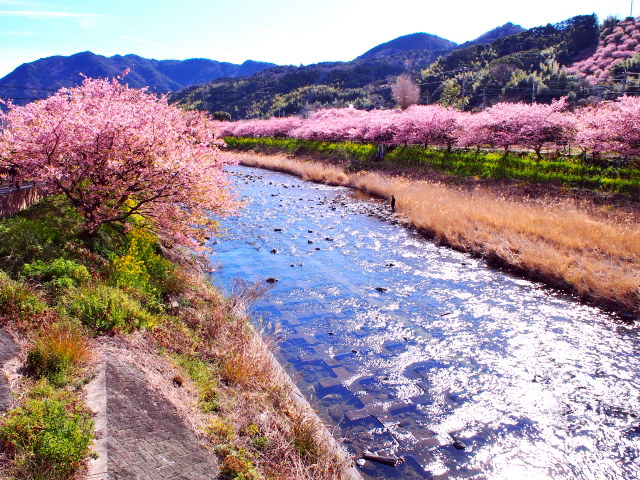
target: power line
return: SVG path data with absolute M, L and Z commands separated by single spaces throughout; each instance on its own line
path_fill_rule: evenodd
M 41 91 L 56 92 L 60 89 L 43 88 L 37 87 L 30 87 L 11 85 L 0 85 L 0 89 L 13 89 L 26 90 Z M 65 87 L 59 87 L 62 88 L 67 88 Z

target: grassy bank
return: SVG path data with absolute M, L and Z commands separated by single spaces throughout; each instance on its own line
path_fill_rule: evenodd
M 377 151 L 376 145 L 347 142 L 326 142 L 285 138 L 246 138 L 226 137 L 225 140 L 230 148 L 243 151 L 255 150 L 267 153 L 275 153 L 282 152 L 297 155 L 308 155 L 321 156 L 329 160 L 347 162 L 350 170 L 375 169 L 391 165 L 404 168 L 427 167 L 444 174 L 462 177 L 474 177 L 556 185 L 619 193 L 634 196 L 640 195 L 640 168 L 631 164 L 619 165 L 614 162 L 604 165 L 587 164 L 579 157 L 562 157 L 539 160 L 532 155 L 503 154 L 498 152 L 472 151 L 457 151 L 447 152 L 446 150 L 411 146 L 401 146 L 388 150 L 382 163 L 373 161 Z
M 636 315 L 640 314 L 640 225 L 633 223 L 621 223 L 594 217 L 568 203 L 543 204 L 521 202 L 478 191 L 469 192 L 440 184 L 371 172 L 349 173 L 343 167 L 277 156 L 245 154 L 239 157 L 242 164 L 293 173 L 305 179 L 329 184 L 353 187 L 383 198 L 396 197 L 396 208 L 403 218 L 429 236 L 446 245 L 481 256 L 493 263 L 516 271 L 527 276 L 575 293 L 584 299 L 619 311 Z
M 82 217 L 62 198 L 49 198 L 14 216 L 0 221 L 0 322 L 20 338 L 26 351 L 24 370 L 16 369 L 15 406 L 0 419 L 0 439 L 10 461 L 2 474 L 9 478 L 64 479 L 79 474 L 90 454 L 93 431 L 91 418 L 82 400 L 82 387 L 91 377 L 91 352 L 104 336 L 127 336 L 134 333 L 183 372 L 174 382 L 190 381 L 197 387 L 200 408 L 207 424 L 202 434 L 220 459 L 221 471 L 230 479 L 292 478 L 307 479 L 339 478 L 343 465 L 324 441 L 317 418 L 296 404 L 289 384 L 280 380 L 269 350 L 245 316 L 243 305 L 259 292 L 248 285 L 230 299 L 222 297 L 199 272 L 189 256 L 162 248 L 157 238 L 146 229 L 144 219 L 136 218 L 126 232 L 106 225 L 92 238 L 82 234 Z

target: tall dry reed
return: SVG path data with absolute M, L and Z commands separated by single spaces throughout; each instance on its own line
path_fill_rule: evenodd
M 242 164 L 292 173 L 308 180 L 335 185 L 349 186 L 387 199 L 394 195 L 396 199 L 396 208 L 406 221 L 434 238 L 455 248 L 479 255 L 553 285 L 572 290 L 583 298 L 637 314 L 640 312 L 640 225 L 619 223 L 594 217 L 570 204 L 532 204 L 500 197 L 488 192 L 465 192 L 445 185 L 370 172 L 349 174 L 337 167 L 279 156 L 242 155 L 239 160 Z

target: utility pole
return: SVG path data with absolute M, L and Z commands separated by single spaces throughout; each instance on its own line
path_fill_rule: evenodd
M 482 110 L 486 109 L 486 88 L 483 88 L 483 97 Z
M 634 18 L 633 17 L 633 0 L 631 0 L 631 2 L 630 17 Z
M 461 96 L 461 109 L 463 112 L 465 108 L 464 97 L 465 99 L 466 83 L 466 75 L 467 74 L 463 73 L 463 78 Z
M 536 85 L 534 81 L 532 84 L 531 101 L 532 105 L 533 104 L 535 100 L 535 87 Z

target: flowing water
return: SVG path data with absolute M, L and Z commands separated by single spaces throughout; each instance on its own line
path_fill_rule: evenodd
M 640 479 L 640 341 L 637 327 L 538 284 L 487 267 L 482 261 L 434 244 L 393 220 L 379 218 L 389 209 L 379 201 L 356 195 L 347 189 L 314 184 L 280 173 L 235 166 L 238 192 L 248 201 L 240 216 L 223 220 L 224 235 L 213 241 L 212 263 L 218 267 L 211 280 L 229 292 L 235 278 L 264 282 L 269 276 L 279 279 L 251 311 L 268 326 L 278 326 L 279 355 L 301 388 L 352 453 L 370 452 L 385 456 L 404 457 L 405 462 L 396 468 L 368 461 L 360 470 L 366 478 L 387 479 Z

